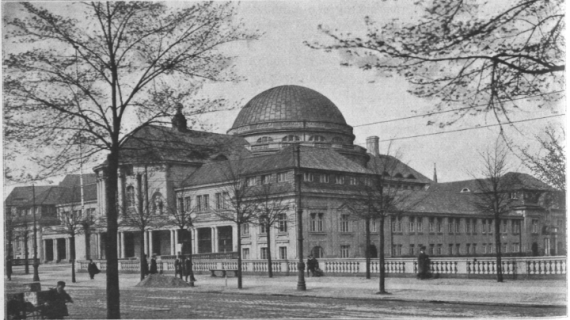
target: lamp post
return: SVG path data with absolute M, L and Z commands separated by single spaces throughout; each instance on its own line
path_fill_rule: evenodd
M 38 269 L 39 267 L 39 263 L 37 253 L 38 253 L 37 242 L 37 225 L 36 216 L 35 195 L 35 186 L 33 182 L 32 184 L 33 202 L 32 212 L 33 210 L 33 240 L 34 244 L 33 246 L 34 254 L 34 258 L 33 269 L 34 267 L 33 276 L 33 281 L 40 281 Z
M 302 209 L 301 194 L 302 174 L 299 169 L 300 167 L 300 146 L 301 145 L 297 144 L 294 150 L 296 154 L 295 183 L 296 183 L 296 195 L 297 217 L 297 238 L 298 242 L 297 247 L 298 256 L 299 260 L 297 265 L 298 269 L 298 277 L 297 290 L 306 291 L 306 287 L 304 275 L 305 265 L 303 259 L 303 246 L 302 223 L 302 215 L 303 211 Z
M 194 287 L 194 277 L 193 270 L 192 253 L 193 255 L 192 248 L 192 233 L 191 229 L 193 226 L 193 222 L 197 215 L 195 212 L 191 212 L 189 218 L 190 216 L 189 231 L 189 251 L 190 268 L 189 272 L 190 276 L 190 281 L 189 283 L 190 287 Z

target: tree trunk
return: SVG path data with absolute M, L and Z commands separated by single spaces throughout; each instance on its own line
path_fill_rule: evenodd
M 90 248 L 90 235 L 91 237 L 90 229 L 90 225 L 86 225 L 85 227 L 84 225 L 85 244 L 85 258 L 86 260 L 90 260 L 91 259 Z
M 370 248 L 371 242 L 370 244 L 371 239 L 370 234 L 370 218 L 367 218 L 366 221 L 366 231 L 365 229 L 366 235 L 366 252 L 365 250 L 366 258 L 366 279 L 371 279 L 370 267 L 371 261 L 370 252 Z
M 267 230 L 266 229 L 267 235 L 267 252 L 268 270 L 268 274 L 269 278 L 272 278 L 273 276 L 272 268 L 271 251 L 271 242 L 270 231 L 271 227 L 268 223 L 266 226 Z
M 137 207 L 138 213 L 142 215 L 144 213 L 143 204 L 144 206 L 143 199 L 143 193 L 142 178 L 141 174 L 137 174 L 136 178 L 137 180 Z M 141 233 L 140 240 L 140 281 L 144 280 L 145 275 L 145 271 L 143 267 L 143 259 L 147 260 L 144 253 L 145 247 L 144 235 L 145 229 L 144 224 L 140 229 Z M 147 192 L 147 190 L 144 191 Z
M 497 282 L 503 282 L 502 266 L 501 257 L 501 245 L 500 224 L 500 218 L 498 214 L 495 214 L 495 240 L 496 254 L 496 258 Z
M 242 267 L 241 246 L 241 223 L 237 223 L 237 238 L 238 264 L 237 268 L 238 278 L 238 289 L 242 289 Z
M 106 290 L 107 296 L 107 319 L 120 319 L 120 297 L 119 284 L 118 261 L 117 243 L 118 221 L 117 203 L 118 177 L 119 158 L 118 157 L 119 147 L 115 142 L 107 159 L 107 184 L 106 188 L 107 226 L 106 256 L 107 268 L 107 286 Z
M 384 215 L 380 215 L 379 224 L 379 280 L 379 290 L 378 294 L 386 294 L 385 287 L 385 268 L 384 263 L 385 265 L 384 252 L 384 223 L 385 219 Z
M 190 278 L 190 286 L 192 287 L 194 286 L 194 282 L 193 265 L 192 256 L 193 252 L 192 245 L 192 239 L 191 228 L 190 226 L 188 230 L 188 234 L 189 240 L 188 238 L 189 248 L 189 252 L 190 268 L 189 272 Z
M 145 253 L 144 254 L 145 249 L 144 232 L 144 228 L 141 228 L 140 245 L 140 250 L 139 254 L 140 260 L 140 279 L 141 281 L 144 280 L 145 275 L 145 271 L 143 267 L 143 260 L 146 260 Z
M 28 240 L 29 242 L 28 229 L 27 231 L 28 226 L 27 225 L 25 226 L 26 230 L 24 234 L 24 241 L 25 267 L 25 274 L 29 274 L 29 260 L 28 262 L 29 256 L 29 251 Z
M 71 279 L 72 283 L 76 283 L 75 261 L 75 235 L 73 234 L 70 239 L 70 255 L 71 265 L 72 275 Z

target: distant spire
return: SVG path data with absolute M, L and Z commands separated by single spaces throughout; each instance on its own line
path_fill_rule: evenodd
M 187 131 L 187 121 L 185 117 L 182 113 L 182 110 L 183 106 L 180 102 L 176 107 L 177 111 L 173 118 L 172 119 L 172 128 L 180 132 L 184 132 Z
M 434 163 L 434 169 L 433 180 L 436 184 L 438 182 L 437 175 L 436 163 Z

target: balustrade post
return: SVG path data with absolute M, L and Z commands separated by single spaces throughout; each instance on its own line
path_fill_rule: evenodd
M 468 274 L 468 261 L 466 260 L 459 260 L 461 261 L 457 261 L 457 274 Z
M 413 274 L 414 272 L 414 261 L 416 260 L 406 260 L 404 263 L 404 273 L 409 273 Z

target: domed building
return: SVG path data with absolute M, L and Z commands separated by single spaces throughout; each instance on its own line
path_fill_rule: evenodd
M 491 217 L 474 209 L 473 200 L 478 192 L 477 180 L 442 183 L 430 179 L 393 156 L 379 154 L 378 137 L 367 137 L 367 149 L 354 145 L 353 129 L 333 102 L 315 90 L 295 85 L 286 85 L 265 90 L 247 102 L 225 135 L 189 129 L 181 108 L 172 119 L 172 127 L 148 126 L 137 131 L 125 142 L 120 161 L 118 204 L 120 215 L 118 241 L 119 259 L 140 258 L 141 254 L 160 256 L 168 269 L 175 255 L 191 253 L 196 260 L 194 270 L 205 271 L 217 264 L 213 259 L 233 259 L 240 255 L 244 260 L 244 272 L 266 271 L 266 257 L 276 260 L 274 271 L 284 273 L 296 270 L 298 230 L 302 229 L 303 256 L 312 255 L 340 268 L 334 272 L 362 272 L 362 260 L 368 252 L 372 258 L 378 255 L 380 219 L 367 219 L 362 205 L 380 193 L 385 197 L 400 197 L 402 201 L 384 221 L 384 251 L 387 257 L 415 257 L 423 245 L 430 256 L 441 257 L 464 255 L 484 256 L 493 254 L 493 233 Z M 517 181 L 510 193 L 514 200 L 512 211 L 504 221 L 503 252 L 516 253 L 564 252 L 565 232 L 542 235 L 538 231 L 554 222 L 565 226 L 564 210 L 552 207 L 548 216 L 543 202 L 553 189 L 526 174 L 512 173 L 510 177 Z M 95 218 L 89 232 L 78 236 L 74 246 L 78 259 L 105 259 L 105 163 L 94 168 L 96 199 L 90 199 L 89 210 Z M 54 247 L 53 243 L 69 243 L 68 235 L 52 227 L 39 245 L 45 261 L 47 247 Z M 56 206 L 60 216 L 81 206 L 68 200 Z M 133 221 L 141 212 L 152 218 L 143 229 Z M 366 227 L 370 230 L 370 246 L 367 245 Z M 348 265 L 338 259 L 354 259 Z M 403 262 L 395 265 L 403 272 Z

